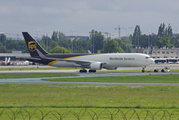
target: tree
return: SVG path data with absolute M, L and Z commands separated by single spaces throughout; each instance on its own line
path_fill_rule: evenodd
M 7 39 L 5 35 L 3 34 L 0 35 L 0 40 L 2 44 L 2 46 L 5 46 L 6 45 L 6 41 Z
M 86 53 L 87 51 L 87 42 L 83 39 L 79 38 L 75 38 L 77 39 L 74 39 L 72 43 L 73 45 L 73 53 Z
M 162 37 L 165 36 L 173 36 L 172 28 L 170 24 L 169 23 L 168 28 L 166 27 L 165 29 L 165 24 L 163 23 L 164 24 L 160 24 L 158 31 L 158 36 Z
M 139 44 L 139 37 L 141 36 L 141 32 L 140 27 L 139 25 L 136 25 L 133 35 L 132 42 L 133 46 L 135 47 L 139 46 L 137 47 L 141 46 Z
M 43 36 L 42 39 L 39 43 L 41 43 L 42 46 L 45 47 L 45 49 L 46 51 L 50 51 L 50 47 L 49 47 L 51 45 L 51 42 L 52 41 L 50 37 L 47 36 Z M 44 45 L 46 45 L 44 46 Z M 45 46 L 46 46 L 46 47 Z
M 5 53 L 6 52 L 4 47 L 0 47 L 0 53 Z
M 57 45 L 58 47 L 58 43 L 54 41 L 51 42 L 51 47 L 50 45 L 51 49 L 52 49 L 56 47 Z
M 179 33 L 176 37 L 175 41 L 175 45 L 174 43 L 175 47 L 179 47 Z
M 172 48 L 171 41 L 172 37 L 170 36 L 166 36 L 160 37 L 159 35 L 157 42 L 157 47 L 160 48 L 167 47 L 168 48 Z
M 158 31 L 158 36 L 163 37 L 165 34 L 166 36 L 165 26 L 164 22 L 163 24 L 160 24 Z
M 41 41 L 38 42 L 42 47 L 44 49 L 47 51 L 47 47 L 44 43 L 42 39 Z
M 13 50 L 18 50 L 18 42 L 14 40 L 7 40 L 6 43 L 6 49 L 8 49 L 12 51 Z
M 169 36 L 173 36 L 173 34 L 172 29 L 170 24 L 168 25 L 167 34 Z
M 66 35 L 61 32 L 58 33 L 58 38 L 59 40 L 58 45 L 65 48 L 71 48 L 72 44 L 71 40 L 65 36 Z
M 51 53 L 71 53 L 71 51 L 63 47 L 57 46 L 55 48 L 51 50 Z
M 91 43 L 92 48 L 92 52 L 95 53 L 97 53 L 97 50 L 102 50 L 103 49 L 103 45 L 104 37 L 101 32 L 100 32 L 93 30 L 90 32 L 90 38 L 92 45 Z
M 113 53 L 120 52 L 124 52 L 122 48 L 119 46 L 118 47 L 118 42 L 114 40 L 109 39 L 105 42 L 104 47 L 104 52 L 107 53 Z
M 20 40 L 17 42 L 18 50 L 25 50 L 27 47 L 25 41 Z
M 59 38 L 58 40 L 58 32 L 56 31 L 54 31 L 52 35 L 52 38 L 51 38 L 53 41 L 58 42 Z

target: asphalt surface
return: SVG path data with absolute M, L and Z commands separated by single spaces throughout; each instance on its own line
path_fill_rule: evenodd
M 62 84 L 85 85 L 155 85 L 172 86 L 179 86 L 179 83 L 115 83 L 97 82 L 52 82 L 40 80 L 43 78 L 20 78 L 18 79 L 0 79 L 0 84 Z M 155 73 L 151 72 L 139 73 L 111 73 L 107 72 L 103 73 L 98 72 L 96 73 L 79 73 L 77 69 L 73 69 L 75 70 L 34 70 L 16 71 L 0 71 L 0 74 L 28 74 L 51 73 L 63 73 L 74 74 L 78 74 L 81 76 L 77 76 L 69 77 L 67 78 L 79 77 L 90 77 L 107 76 L 126 76 L 143 75 L 147 75 L 152 74 L 150 75 L 163 74 L 163 75 L 170 74 L 179 74 L 178 72 L 176 73 Z M 152 69 L 165 67 L 169 67 L 172 69 L 179 69 L 179 65 L 177 64 L 164 64 L 162 65 L 151 65 L 146 68 L 147 69 Z M 120 71 L 120 69 L 124 70 L 129 69 L 141 69 L 141 67 L 136 67 L 138 68 L 118 68 Z M 30 67 L 28 66 L 12 66 L 15 67 Z M 40 66 L 38 67 L 43 67 L 45 68 L 47 66 Z M 9 66 L 2 66 L 5 67 L 11 67 Z M 64 78 L 63 77 L 59 77 L 62 78 Z M 2 67 L 1 65 L 0 68 Z M 35 67 L 37 66 L 32 66 Z M 48 78 L 47 76 L 46 78 Z M 65 77 L 66 78 L 68 77 Z

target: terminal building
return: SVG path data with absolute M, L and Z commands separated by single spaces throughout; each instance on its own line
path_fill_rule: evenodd
M 152 54 L 150 54 L 151 57 L 155 59 L 155 63 L 157 64 L 164 63 L 179 63 L 179 57 L 178 59 L 179 55 L 179 48 L 174 48 L 170 49 L 166 48 L 162 48 L 160 49 L 153 49 Z M 131 51 L 133 53 L 138 53 L 149 54 L 149 52 L 150 48 L 132 48 Z
M 162 48 L 160 49 L 153 49 L 151 56 L 151 57 L 156 58 L 178 58 L 179 56 L 179 48 L 174 48 L 170 49 L 166 48 Z M 150 48 L 136 48 L 134 49 L 135 48 L 131 49 L 131 52 L 134 53 L 138 53 L 149 54 L 149 52 Z

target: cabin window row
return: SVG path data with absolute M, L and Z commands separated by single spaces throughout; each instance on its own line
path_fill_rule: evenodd
M 170 51 L 172 52 L 166 51 L 162 51 L 161 53 L 164 54 L 178 54 L 178 52 L 176 52 Z M 153 54 L 157 54 L 155 53 L 160 54 L 160 52 L 160 51 L 155 52 L 157 51 L 153 51 Z M 149 53 L 145 51 L 144 53 L 147 54 Z

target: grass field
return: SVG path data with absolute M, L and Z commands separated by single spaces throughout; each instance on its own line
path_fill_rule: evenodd
M 129 119 L 132 115 L 132 120 L 138 120 L 137 115 L 143 118 L 147 117 L 145 110 L 149 110 L 156 119 L 161 118 L 165 113 L 165 116 L 175 116 L 174 119 L 178 119 L 179 115 L 179 112 L 172 113 L 179 110 L 179 87 L 172 86 L 129 86 L 107 85 L 28 85 L 8 84 L 0 85 L 0 86 L 0 111 L 5 110 L 0 118 L 6 119 L 10 115 L 11 117 L 18 114 L 21 115 L 18 111 L 22 108 L 24 109 L 22 113 L 28 116 L 30 114 L 34 114 L 40 117 L 48 114 L 47 117 L 49 119 L 56 118 L 52 115 L 60 115 L 56 113 L 58 113 L 67 119 L 77 119 L 76 117 L 87 119 L 91 119 L 91 114 L 98 115 L 101 120 L 106 119 L 110 119 L 111 113 L 116 114 L 116 113 L 122 115 L 121 111 L 117 113 L 119 108 Z M 54 111 L 54 114 L 49 113 L 50 111 Z M 86 108 L 88 108 L 85 113 Z M 163 112 L 166 110 L 168 112 Z M 145 111 L 142 113 L 140 112 Z
M 98 107 L 107 107 L 138 108 L 179 108 L 179 87 L 169 86 L 119 86 L 115 85 L 111 86 L 103 85 L 20 85 L 16 84 L 12 85 L 8 84 L 3 84 L 5 85 L 0 85 L 0 107 L 37 107 L 35 108 L 42 107 Z
M 150 120 L 153 115 L 155 119 L 162 119 L 163 115 L 167 120 L 171 115 L 173 120 L 179 119 L 179 86 L 139 86 L 133 85 L 129 86 L 113 85 L 40 85 L 6 84 L 0 84 L 0 119 L 7 119 L 9 114 L 13 120 L 13 116 L 19 118 L 18 115 L 21 116 L 20 108 L 24 108 L 22 114 L 27 116 L 33 114 L 32 119 L 36 119 L 39 117 L 47 115 L 46 119 L 55 119 L 54 114 L 60 118 L 59 114 L 64 119 L 62 120 L 83 118 L 84 119 L 92 119 L 97 117 L 95 115 L 99 116 L 99 120 L 110 119 L 111 115 L 120 115 L 111 117 L 118 119 L 123 117 L 120 116 L 124 115 L 131 120 L 138 120 L 138 114 L 141 119 L 145 119 L 148 115 Z M 106 82 L 110 81 L 117 82 L 155 82 L 163 82 L 178 83 L 178 75 L 153 75 L 131 76 L 100 77 L 92 78 L 87 78 L 59 79 L 63 81 L 67 80 L 80 81 L 89 81 L 87 80 Z M 46 74 L 42 74 L 38 77 L 42 77 L 42 75 L 45 75 L 50 76 Z M 10 76 L 14 78 L 13 74 L 5 76 Z M 34 73 L 29 75 L 35 77 Z M 151 112 L 146 112 L 147 109 Z M 1 73 L 0 77 L 4 75 Z M 152 115 L 148 114 L 148 113 L 152 113 Z M 117 111 L 120 109 L 122 111 Z M 49 112 L 53 111 L 54 113 Z
M 17 120 L 15 119 L 22 120 L 67 120 L 71 119 L 69 120 L 177 120 L 179 115 L 179 111 L 175 109 L 176 110 L 166 109 L 161 110 L 157 109 L 152 109 L 152 111 L 147 109 L 123 109 L 107 108 L 109 109 L 101 108 L 89 108 L 85 109 L 79 108 L 56 108 L 54 111 L 54 108 L 50 108 L 48 109 L 44 108 L 38 109 L 31 108 L 19 109 L 15 108 L 12 108 L 8 109 L 0 109 L 1 113 L 4 113 L 0 115 L 0 119 L 5 120 L 9 119 L 10 118 L 13 120 Z
M 109 82 L 126 83 L 179 83 L 179 74 L 160 75 L 154 75 L 148 74 L 150 75 L 145 75 L 129 76 L 113 76 L 97 77 L 93 77 L 77 78 L 56 78 L 44 79 L 42 80 L 53 81 L 60 81 L 77 82 Z
M 80 76 L 76 74 L 55 74 L 51 73 L 49 74 L 0 74 L 0 79 L 4 79 L 15 78 L 31 78 L 46 77 L 57 77 L 72 76 Z

